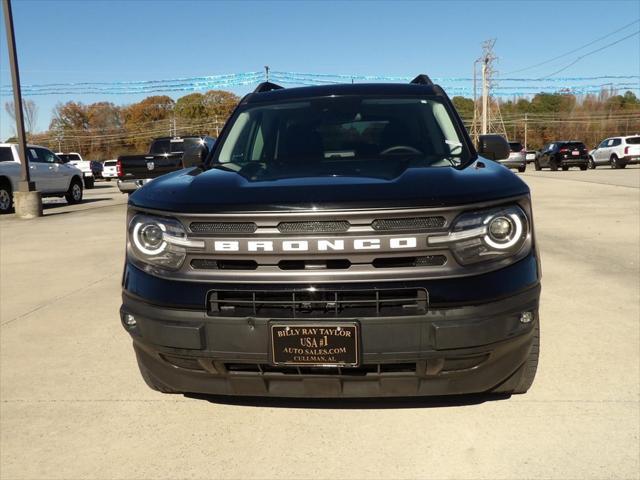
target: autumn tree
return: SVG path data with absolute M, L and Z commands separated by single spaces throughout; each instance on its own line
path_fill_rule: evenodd
M 146 149 L 153 138 L 157 136 L 170 135 L 175 102 L 170 96 L 150 96 L 139 102 L 129 105 L 123 109 L 122 114 L 124 122 L 123 126 L 127 136 L 126 143 L 134 147 L 135 150 L 141 151 Z

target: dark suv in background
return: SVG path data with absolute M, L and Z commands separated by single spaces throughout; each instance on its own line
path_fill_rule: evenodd
M 553 171 L 557 171 L 560 168 L 565 171 L 572 167 L 578 167 L 582 170 L 586 170 L 589 163 L 589 153 L 587 148 L 584 143 L 577 141 L 555 141 L 544 145 L 538 154 L 535 160 L 535 170 L 540 170 L 543 168 L 549 168 Z

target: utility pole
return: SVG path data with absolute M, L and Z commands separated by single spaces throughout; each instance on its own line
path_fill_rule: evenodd
M 501 135 L 507 138 L 506 130 L 501 115 L 498 101 L 493 101 L 491 91 L 494 84 L 493 80 L 496 73 L 492 65 L 497 59 L 493 52 L 493 48 L 495 44 L 495 39 L 483 41 L 483 53 L 481 58 L 477 59 L 474 65 L 474 92 L 475 90 L 475 77 L 476 69 L 475 64 L 481 61 L 482 95 L 481 126 L 480 130 L 482 134 L 492 133 Z M 477 137 L 478 128 L 476 120 L 477 116 L 474 112 L 474 124 L 472 128 L 473 134 Z
M 524 118 L 524 149 L 526 150 L 528 149 L 527 145 L 528 129 L 528 113 L 525 113 Z
M 265 78 L 268 83 L 269 81 L 269 77 L 270 67 L 268 66 L 264 66 L 265 70 Z
M 15 111 L 16 129 L 18 140 L 18 153 L 21 165 L 21 178 L 18 184 L 18 191 L 14 192 L 15 212 L 17 217 L 24 218 L 31 218 L 42 216 L 42 201 L 40 192 L 36 191 L 35 183 L 30 180 L 30 167 L 27 156 L 26 139 L 24 124 L 23 109 L 20 81 L 13 22 L 11 0 L 2 0 L 6 34 L 11 72 Z
M 487 65 L 488 61 L 486 57 L 482 64 L 482 133 L 483 135 L 487 134 L 488 122 L 488 113 L 489 91 L 489 85 L 487 81 Z

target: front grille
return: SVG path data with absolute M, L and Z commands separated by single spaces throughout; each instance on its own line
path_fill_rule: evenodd
M 256 270 L 258 266 L 257 262 L 252 260 L 226 260 L 221 259 L 217 260 L 209 259 L 193 259 L 190 264 L 193 269 L 200 270 Z
M 210 234 L 222 234 L 245 233 L 254 233 L 257 229 L 257 225 L 252 222 L 195 222 L 190 223 L 190 230 L 195 233 Z
M 209 316 L 228 317 L 282 318 L 325 318 L 390 317 L 425 314 L 428 307 L 428 297 L 425 289 L 403 288 L 397 289 L 320 290 L 315 289 L 291 290 L 215 290 L 210 292 L 208 298 L 208 312 Z
M 235 363 L 225 363 L 225 368 L 229 374 L 243 374 L 274 375 L 296 375 L 300 376 L 325 375 L 333 376 L 337 375 L 342 376 L 378 376 L 388 374 L 416 374 L 416 363 L 397 363 L 375 364 L 367 364 L 356 367 L 319 367 L 311 366 L 307 367 L 289 366 L 274 366 L 269 364 Z
M 423 266 L 443 266 L 446 262 L 446 256 L 442 255 L 427 255 L 429 256 L 409 257 L 388 257 L 376 258 L 373 262 L 373 266 L 376 268 L 401 268 Z
M 350 227 L 350 223 L 347 221 L 308 221 L 304 222 L 282 222 L 278 224 L 278 230 L 282 233 L 343 233 L 348 231 Z
M 399 218 L 387 219 L 378 219 L 373 221 L 371 225 L 374 230 L 381 231 L 408 230 L 427 230 L 438 229 L 444 227 L 446 223 L 445 217 L 441 216 L 431 216 L 429 217 Z

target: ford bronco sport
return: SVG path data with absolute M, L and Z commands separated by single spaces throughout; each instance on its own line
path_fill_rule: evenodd
M 529 187 L 514 174 L 494 161 L 509 156 L 509 146 L 501 136 L 482 136 L 477 151 L 446 93 L 422 74 L 409 84 L 354 84 L 284 89 L 267 81 L 241 101 L 210 152 L 205 144 L 186 152 L 182 162 L 193 166 L 162 176 L 135 192 L 129 199 L 127 222 L 127 249 L 123 283 L 122 325 L 130 333 L 142 377 L 151 388 L 164 392 L 196 392 L 214 394 L 293 397 L 354 397 L 458 394 L 474 392 L 524 393 L 532 384 L 538 364 L 540 267 L 535 241 Z

